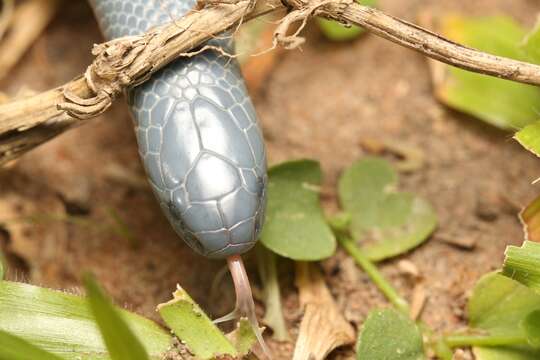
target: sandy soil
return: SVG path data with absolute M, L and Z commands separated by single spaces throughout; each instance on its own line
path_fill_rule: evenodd
M 433 97 L 426 61 L 422 56 L 370 35 L 348 44 L 329 43 L 311 26 L 303 51 L 283 52 L 265 85 L 255 97 L 267 144 L 270 164 L 293 158 L 312 158 L 321 161 L 325 174 L 325 191 L 332 194 L 339 173 L 352 162 L 368 153 L 362 145 L 367 140 L 388 141 L 416 148 L 425 155 L 425 166 L 413 172 L 401 175 L 400 188 L 422 195 L 434 205 L 440 220 L 439 228 L 427 243 L 409 254 L 381 264 L 383 271 L 405 296 L 411 297 L 413 283 L 396 264 L 405 258 L 416 265 L 422 275 L 421 281 L 429 296 L 422 319 L 439 331 L 447 331 L 464 326 L 464 310 L 467 294 L 481 275 L 500 266 L 505 246 L 522 242 L 522 232 L 515 213 L 539 192 L 531 183 L 538 175 L 538 160 L 523 150 L 505 133 L 441 106 Z M 234 297 L 231 286 L 226 278 L 215 296 L 208 296 L 216 273 L 225 264 L 201 258 L 188 249 L 169 227 L 145 182 L 127 109 L 120 100 L 107 114 L 65 134 L 25 156 L 10 168 L 0 170 L 0 221 L 9 220 L 0 233 L 0 244 L 12 267 L 8 277 L 54 288 L 78 288 L 83 271 L 92 271 L 118 303 L 155 319 L 155 305 L 168 299 L 176 283 L 180 283 L 213 315 L 232 309 Z M 28 89 L 40 91 L 62 83 L 79 74 L 90 60 L 89 47 L 102 40 L 90 10 L 84 2 L 66 1 L 60 15 L 7 79 L 0 82 L 0 90 L 11 96 Z M 328 284 L 348 319 L 357 326 L 361 324 L 369 309 L 388 305 L 368 279 L 341 250 L 322 264 Z M 421 11 L 439 13 L 451 11 L 478 15 L 506 13 L 531 26 L 539 7 L 535 0 L 489 0 L 444 2 L 433 0 L 380 0 L 380 7 L 389 13 L 413 21 Z M 291 273 L 284 273 L 282 279 L 286 320 L 294 336 L 300 320 Z M 289 358 L 292 345 L 271 343 L 280 358 Z M 112 214 L 117 214 L 133 236 L 119 235 Z M 475 249 L 463 249 L 447 244 L 448 239 L 476 243 Z M 329 212 L 336 208 L 335 199 L 331 194 L 323 199 Z M 338 351 L 335 357 L 348 356 L 350 349 Z

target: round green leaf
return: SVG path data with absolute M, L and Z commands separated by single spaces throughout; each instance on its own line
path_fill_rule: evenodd
M 404 315 L 393 309 L 387 309 L 383 310 L 375 310 L 370 313 L 363 325 L 358 339 L 357 348 L 357 360 L 386 360 L 390 359 L 395 360 L 418 360 L 425 359 L 422 336 L 418 328 L 414 322 Z
M 261 236 L 262 243 L 269 249 L 282 256 L 296 260 L 309 261 L 321 260 L 330 256 L 334 253 L 336 246 L 336 240 L 324 217 L 319 201 L 320 184 L 322 175 L 319 163 L 311 160 L 298 160 L 284 163 L 273 167 L 269 170 L 268 197 L 268 203 L 266 213 L 266 221 Z
M 377 158 L 366 158 L 357 162 L 345 171 L 339 182 L 339 196 L 342 207 L 351 217 L 351 233 L 356 240 L 362 241 L 362 251 L 370 260 L 377 261 L 398 255 L 417 246 L 427 239 L 436 227 L 437 219 L 432 207 L 426 201 L 409 193 L 400 193 L 395 190 L 397 183 L 397 175 L 388 162 Z

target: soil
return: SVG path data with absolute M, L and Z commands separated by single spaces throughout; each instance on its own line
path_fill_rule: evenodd
M 328 212 L 336 210 L 335 187 L 339 173 L 351 163 L 373 151 L 366 143 L 388 142 L 418 149 L 425 156 L 422 167 L 400 175 L 400 189 L 417 193 L 434 204 L 440 225 L 429 241 L 409 254 L 380 264 L 384 273 L 408 300 L 419 282 L 427 292 L 427 302 L 420 318 L 438 331 L 451 331 L 466 325 L 465 300 L 479 277 L 500 267 L 507 244 L 520 244 L 524 236 L 516 213 L 539 192 L 531 182 L 539 176 L 538 159 L 523 150 L 509 135 L 468 116 L 449 110 L 434 99 L 425 57 L 369 34 L 353 42 L 342 44 L 326 41 L 313 25 L 306 30 L 307 41 L 301 50 L 281 52 L 267 80 L 254 97 L 266 140 L 270 164 L 297 158 L 319 159 L 325 173 L 323 201 Z M 82 273 L 91 270 L 117 303 L 156 320 L 155 305 L 168 300 L 178 282 L 212 315 L 222 314 L 233 307 L 234 297 L 231 281 L 225 276 L 212 291 L 212 284 L 225 263 L 204 259 L 188 249 L 167 224 L 144 178 L 129 114 L 123 101 L 117 101 L 111 110 L 86 125 L 70 131 L 31 152 L 10 167 L 0 170 L 0 222 L 6 223 L 0 231 L 0 245 L 10 264 L 9 278 L 53 288 L 78 289 Z M 0 90 L 11 97 L 29 89 L 39 92 L 65 82 L 82 72 L 91 60 L 90 47 L 102 40 L 89 7 L 82 1 L 65 1 L 58 16 L 11 74 L 0 83 Z M 346 318 L 358 327 L 371 309 L 389 304 L 342 250 L 321 264 L 327 282 Z M 379 0 L 381 10 L 413 22 L 422 11 L 433 13 L 461 12 L 472 15 L 507 14 L 532 27 L 538 8 L 536 0 L 488 0 L 443 2 L 435 0 Z M 281 274 L 285 318 L 294 338 L 301 318 L 291 271 Z M 279 359 L 291 357 L 293 344 L 269 343 Z M 411 279 L 398 264 L 404 260 L 411 261 L 420 273 L 420 279 Z M 332 358 L 345 358 L 353 354 L 350 347 L 333 352 Z M 257 283 L 255 267 L 250 265 L 252 282 Z

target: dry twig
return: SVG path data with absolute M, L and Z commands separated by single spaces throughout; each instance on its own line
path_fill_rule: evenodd
M 2 4 L 0 16 L 0 40 L 1 40 L 10 24 L 13 14 L 14 4 L 14 0 L 4 0 L 0 3 Z
M 60 87 L 35 96 L 5 104 L 0 106 L 0 165 L 16 157 L 86 119 L 94 117 L 107 110 L 116 97 L 127 88 L 144 82 L 150 75 L 182 54 L 187 52 L 225 30 L 238 26 L 240 22 L 286 6 L 291 11 L 283 18 L 274 35 L 275 43 L 292 49 L 304 40 L 298 36 L 298 32 L 287 36 L 289 26 L 294 23 L 304 24 L 308 17 L 315 15 L 333 19 L 346 23 L 359 25 L 379 36 L 422 53 L 434 59 L 465 69 L 524 83 L 540 85 L 540 66 L 483 53 L 452 42 L 436 34 L 415 25 L 388 15 L 378 10 L 358 4 L 351 0 L 268 0 L 252 9 L 253 2 L 248 0 L 220 1 L 212 0 L 212 5 L 202 6 L 170 24 L 153 29 L 140 36 L 123 38 L 95 46 L 93 52 L 96 58 L 84 75 Z
M 12 10 L 8 10 L 7 13 L 10 18 L 5 24 L 6 28 L 9 23 L 9 31 L 0 44 L 0 79 L 6 76 L 13 67 L 18 63 L 21 58 L 35 42 L 53 18 L 59 4 L 59 0 L 32 0 L 23 3 Z M 3 22 L 0 26 L 0 39 L 5 29 L 2 28 Z M 10 5 L 7 5 L 7 9 L 10 9 Z M 8 1 L 6 4 L 12 4 Z M 8 14 L 13 11 L 12 15 Z

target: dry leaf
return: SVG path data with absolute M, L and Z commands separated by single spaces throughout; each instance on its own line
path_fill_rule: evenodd
M 320 272 L 315 265 L 305 262 L 296 262 L 296 284 L 299 289 L 300 303 L 304 310 L 304 315 L 300 326 L 299 335 L 296 343 L 293 360 L 312 360 L 323 359 L 335 348 L 343 345 L 352 344 L 355 340 L 355 332 L 353 328 L 346 320 L 339 310 Z

